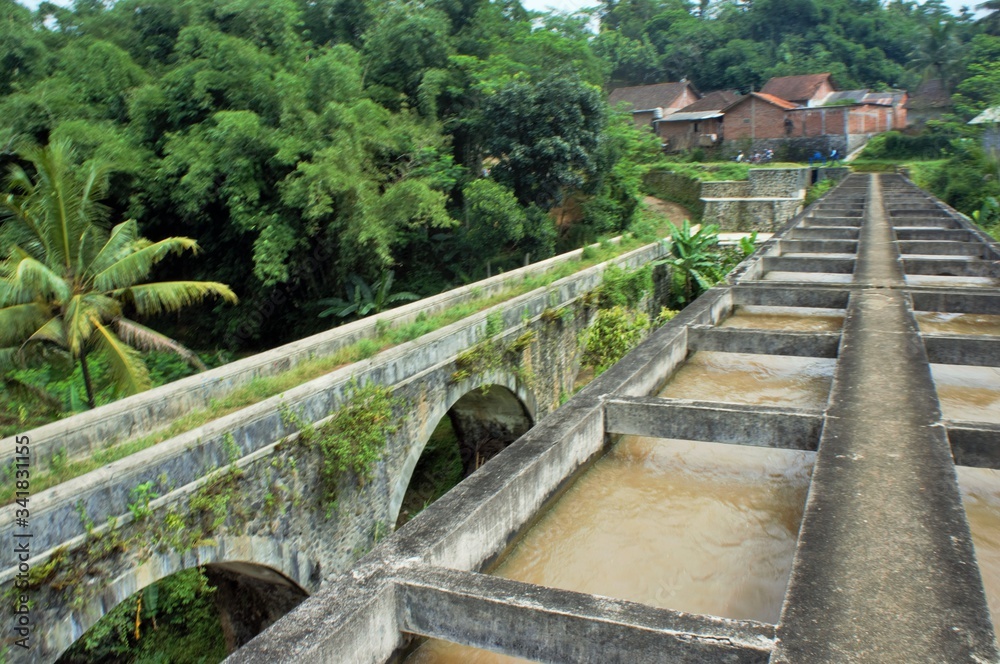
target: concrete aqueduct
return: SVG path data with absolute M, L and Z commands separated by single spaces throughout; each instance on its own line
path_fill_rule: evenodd
M 234 662 L 385 662 L 397 659 L 424 636 L 545 662 L 1000 662 L 1000 658 L 954 470 L 955 463 L 1000 469 L 999 425 L 943 418 L 931 366 L 944 364 L 998 366 L 997 337 L 923 333 L 914 322 L 914 311 L 1000 314 L 996 245 L 952 211 L 897 176 L 852 176 L 798 217 L 732 274 L 564 405 L 557 406 L 573 383 L 577 334 L 587 321 L 584 295 L 601 281 L 598 267 L 331 373 L 32 497 L 35 649 L 13 661 L 53 661 L 97 619 L 137 590 L 180 569 L 204 564 L 233 606 L 224 619 L 236 644 L 277 620 L 229 659 Z M 781 618 L 776 624 L 694 614 L 503 579 L 483 574 L 532 520 L 622 434 L 816 451 L 814 469 Z M 832 358 L 837 364 L 826 408 L 763 407 L 654 397 L 685 359 L 698 350 Z M 405 403 L 385 459 L 365 486 L 342 486 L 335 510 L 321 502 L 315 467 L 293 453 L 299 420 L 321 421 L 339 404 L 352 376 L 392 386 Z M 29 434 L 40 469 L 96 451 L 113 431 L 141 435 L 250 376 L 276 371 L 330 347 L 306 339 L 271 356 L 183 383 Z M 484 430 L 515 442 L 395 534 L 374 543 L 395 517 L 419 454 L 438 420 L 447 414 L 471 439 Z M 831 334 L 721 328 L 734 308 L 749 305 L 845 309 L 844 330 Z M 514 361 L 455 381 L 458 355 L 492 338 Z M 622 259 L 637 266 L 659 256 L 656 245 Z M 10 542 L 19 531 L 12 514 L 3 512 L 0 529 Z M 10 585 L 18 569 L 10 562 L 0 580 Z M 552 315 L 560 307 L 575 308 L 582 316 Z M 140 484 L 152 500 L 136 499 Z
M 606 264 L 600 264 L 328 373 L 251 406 L 233 412 L 31 496 L 28 529 L 18 524 L 13 506 L 0 513 L 0 532 L 10 541 L 30 530 L 30 597 L 34 629 L 31 650 L 9 647 L 11 661 L 52 662 L 107 612 L 142 588 L 181 570 L 202 565 L 219 591 L 217 598 L 230 647 L 238 647 L 349 566 L 393 528 L 419 457 L 437 424 L 447 416 L 467 453 L 485 439 L 495 447 L 514 440 L 571 394 L 579 363 L 578 336 L 594 313 L 586 296 L 601 284 Z M 36 475 L 103 451 L 113 437 L 120 446 L 162 428 L 190 410 L 215 408 L 216 399 L 258 377 L 277 374 L 318 356 L 329 355 L 392 324 L 405 324 L 518 284 L 578 255 L 580 251 L 409 305 L 368 320 L 359 321 L 30 431 L 31 469 Z M 319 478 L 323 460 L 296 443 L 304 422 L 322 425 L 346 400 L 354 386 L 371 383 L 392 387 L 396 425 L 388 438 L 385 453 L 368 482 L 342 481 L 334 504 Z M 648 245 L 610 261 L 627 269 L 644 265 L 662 254 L 661 245 Z M 18 578 L 18 560 L 8 552 L 0 580 L 9 591 Z M 467 358 L 489 345 L 498 360 L 478 367 Z M 15 440 L 2 441 L 6 464 L 15 463 Z
M 895 175 L 852 175 L 745 262 L 727 284 L 712 289 L 627 356 L 487 464 L 229 659 L 233 663 L 393 661 L 424 636 L 542 662 L 760 662 L 805 664 L 863 662 L 999 662 L 1000 656 L 956 475 L 955 464 L 1000 468 L 1000 431 L 994 414 L 976 411 L 972 420 L 943 417 L 939 389 L 932 376 L 943 365 L 998 366 L 1000 337 L 934 333 L 918 328 L 915 311 L 1000 315 L 998 247 L 950 209 Z M 816 451 L 813 472 L 780 619 L 774 624 L 695 614 L 500 578 L 483 573 L 538 514 L 621 434 Z M 703 350 L 832 358 L 837 362 L 825 408 L 763 407 L 653 397 L 692 352 Z M 840 332 L 810 333 L 720 327 L 735 308 L 750 305 L 844 309 L 844 325 Z

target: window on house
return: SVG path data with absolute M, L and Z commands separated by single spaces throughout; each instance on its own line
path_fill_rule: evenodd
M 693 132 L 696 133 L 699 131 L 699 122 L 694 122 L 693 125 Z

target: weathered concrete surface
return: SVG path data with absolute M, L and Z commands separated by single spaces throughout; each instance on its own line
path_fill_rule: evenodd
M 281 373 L 306 360 L 329 355 L 362 339 L 377 337 L 379 325 L 403 325 L 414 321 L 419 316 L 431 316 L 451 307 L 480 297 L 493 295 L 581 256 L 582 248 L 500 275 L 407 304 L 375 316 L 371 316 L 199 374 L 21 433 L 30 437 L 34 454 L 33 466 L 36 470 L 47 469 L 55 455 L 64 454 L 70 460 L 83 457 L 114 442 L 138 437 L 166 426 L 170 421 L 191 411 L 208 407 L 211 402 L 255 378 Z M 652 244 L 627 253 L 612 262 L 625 266 L 642 265 L 660 255 L 664 249 L 658 244 Z M 600 265 L 559 281 L 563 284 L 580 282 L 584 291 L 592 288 L 604 268 Z M 0 440 L 0 463 L 8 464 L 13 460 L 14 438 Z
M 885 287 L 902 285 L 899 263 L 883 216 L 876 179 L 871 205 L 863 231 L 858 278 L 879 290 L 862 289 L 852 297 L 827 419 L 820 444 L 772 663 L 926 662 L 994 662 L 1000 659 L 944 430 L 923 348 L 903 293 Z
M 1000 355 L 1000 337 L 983 335 L 974 337 L 963 336 L 935 335 L 924 335 L 923 339 L 929 362 L 936 364 L 951 364 L 981 366 L 997 366 Z
M 947 427 L 947 433 L 955 463 L 966 466 L 1000 469 L 1000 425 L 984 423 L 972 423 L 950 422 Z
M 719 328 L 704 326 L 694 326 L 689 329 L 688 347 L 690 351 L 709 351 L 831 358 L 836 357 L 840 339 L 840 333 L 813 333 L 769 330 L 758 330 L 746 328 Z
M 605 404 L 606 431 L 610 434 L 632 435 L 816 451 L 823 422 L 822 413 L 778 407 L 747 406 L 736 404 L 642 397 L 610 399 Z
M 765 624 L 700 616 L 654 608 L 636 603 L 544 587 L 479 574 L 434 568 L 409 571 L 399 585 L 402 628 L 407 632 L 461 643 L 539 662 L 650 663 L 667 661 L 682 664 L 713 662 L 752 664 L 768 662 L 774 627 Z

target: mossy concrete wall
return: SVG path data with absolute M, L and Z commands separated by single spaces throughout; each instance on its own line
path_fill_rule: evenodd
M 600 285 L 605 265 L 599 265 L 312 381 L 32 497 L 31 596 L 38 626 L 35 649 L 10 653 L 13 661 L 52 662 L 104 614 L 141 588 L 181 569 L 213 563 L 242 562 L 273 573 L 311 593 L 344 569 L 392 529 L 416 463 L 434 428 L 462 396 L 490 385 L 489 393 L 515 395 L 532 421 L 555 409 L 571 393 L 578 368 L 578 339 L 594 314 L 585 296 Z M 398 426 L 388 437 L 385 452 L 366 482 L 345 473 L 332 496 L 320 478 L 324 461 L 316 449 L 302 443 L 301 422 L 322 424 L 344 404 L 353 383 L 389 385 L 396 400 L 394 419 Z M 514 347 L 501 365 L 461 374 L 461 355 L 486 343 Z M 642 265 L 659 256 L 664 248 L 653 244 L 614 261 L 628 267 Z M 17 527 L 11 510 L 0 516 L 0 532 L 11 540 Z M 12 561 L 0 574 L 0 583 L 11 590 L 19 569 Z M 499 322 L 499 333 L 486 335 Z M 670 280 L 661 267 L 661 280 Z

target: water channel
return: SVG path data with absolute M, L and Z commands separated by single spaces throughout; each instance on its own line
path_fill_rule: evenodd
M 680 611 L 776 623 L 781 610 L 815 453 L 711 443 L 624 436 L 582 475 L 569 488 L 506 553 L 489 573 L 528 583 L 612 597 Z M 659 396 L 755 404 L 779 404 L 820 409 L 826 404 L 835 364 L 833 359 L 697 351 L 677 370 Z M 796 311 L 790 308 L 742 307 L 727 322 L 727 326 L 828 331 L 840 329 L 844 312 L 826 309 Z M 456 663 L 489 664 L 524 661 L 431 639 L 410 656 L 407 664 Z
M 719 616 L 776 622 L 780 614 L 812 467 L 814 453 L 625 436 L 573 484 L 558 502 L 529 529 L 492 571 L 494 575 L 535 584 L 631 600 L 658 607 Z M 452 663 L 494 663 L 523 661 L 444 642 L 430 640 L 407 660 L 409 664 Z
M 926 333 L 960 335 L 991 335 L 1000 336 L 1000 315 L 965 313 L 927 312 L 915 312 L 915 316 L 921 332 Z
M 718 327 L 752 329 L 770 329 L 801 332 L 836 332 L 842 329 L 845 312 L 840 309 L 745 305 L 738 305 L 730 316 L 721 323 Z M 1000 317 L 998 317 L 998 326 L 1000 326 Z
M 931 371 L 937 390 L 942 416 L 947 420 L 1000 423 L 1000 368 L 975 366 L 931 364 Z
M 1000 471 L 980 468 L 956 467 L 960 487 L 983 581 L 994 628 L 1000 630 Z

